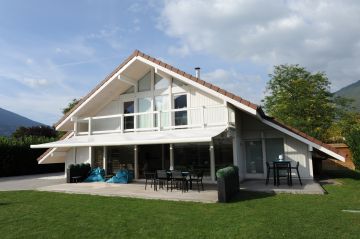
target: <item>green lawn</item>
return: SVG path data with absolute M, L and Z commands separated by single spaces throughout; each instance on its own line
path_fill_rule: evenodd
M 135 199 L 54 193 L 29 191 L 5 192 L 0 192 L 0 238 L 7 238 L 174 238 L 321 238 L 360 238 L 360 213 L 345 213 L 342 209 L 360 209 L 360 173 L 348 173 L 335 175 L 343 185 L 326 185 L 327 195 L 273 195 L 243 192 L 237 201 L 227 204 L 208 204 Z

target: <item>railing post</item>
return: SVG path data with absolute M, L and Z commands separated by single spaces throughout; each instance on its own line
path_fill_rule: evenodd
M 78 122 L 76 117 L 73 118 L 74 122 L 74 135 L 77 136 L 78 134 Z
M 202 106 L 201 109 L 201 116 L 202 128 L 205 128 L 205 114 L 204 116 L 205 112 L 205 106 Z
M 134 117 L 134 132 L 138 131 L 137 130 L 137 114 L 135 114 Z
M 158 129 L 160 132 L 161 128 L 161 111 L 158 111 L 157 114 Z
M 92 117 L 89 117 L 88 120 L 88 135 L 91 135 L 92 133 Z
M 124 116 L 123 113 L 120 117 L 120 130 L 122 134 L 124 131 Z

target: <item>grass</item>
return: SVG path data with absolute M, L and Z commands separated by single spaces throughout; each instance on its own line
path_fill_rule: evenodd
M 335 238 L 360 238 L 360 213 L 354 213 L 342 212 L 343 209 L 354 210 L 360 210 L 360 174 L 355 171 L 331 175 L 341 181 L 342 185 L 326 185 L 325 189 L 329 192 L 325 195 L 275 195 L 258 193 L 242 192 L 237 200 L 228 204 L 208 204 L 135 199 L 54 193 L 30 191 L 0 192 L 0 232 L 1 238 L 167 238 Z

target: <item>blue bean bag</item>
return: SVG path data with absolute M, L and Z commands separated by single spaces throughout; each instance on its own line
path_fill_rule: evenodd
M 129 170 L 124 169 L 117 171 L 116 175 L 111 178 L 106 182 L 109 183 L 117 183 L 126 184 L 132 181 L 133 177 L 133 176 L 129 171 Z
M 86 182 L 105 182 L 105 177 L 104 179 L 105 173 L 104 169 L 97 167 L 99 168 L 95 168 L 91 170 L 90 175 L 83 181 Z

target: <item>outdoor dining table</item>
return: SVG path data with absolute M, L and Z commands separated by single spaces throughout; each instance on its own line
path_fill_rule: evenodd
M 273 162 L 273 168 L 274 182 L 274 186 L 279 186 L 280 184 L 280 171 L 282 170 L 286 170 L 287 174 L 287 181 L 289 186 L 293 185 L 292 184 L 291 169 L 291 161 L 285 160 L 276 160 L 271 162 Z

